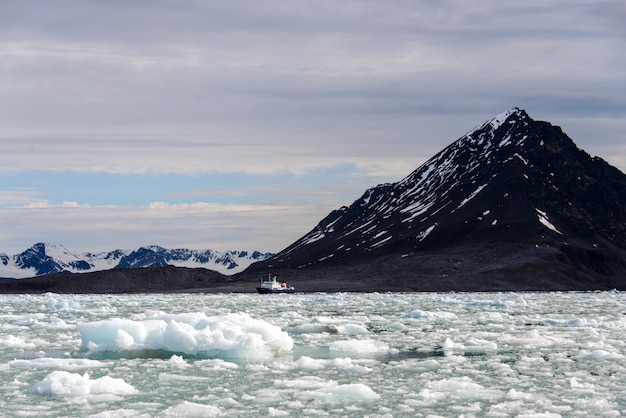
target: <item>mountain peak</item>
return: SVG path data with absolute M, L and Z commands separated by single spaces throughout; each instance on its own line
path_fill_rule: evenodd
M 489 121 L 487 123 L 492 126 L 493 129 L 496 130 L 501 126 L 512 116 L 516 116 L 517 119 L 524 119 L 529 118 L 528 114 L 524 110 L 514 107 L 510 109 L 497 115 Z
M 626 261 L 598 262 L 614 254 L 626 254 L 626 176 L 599 158 L 592 158 L 578 147 L 561 129 L 546 122 L 534 121 L 524 110 L 514 107 L 481 124 L 451 144 L 397 183 L 383 184 L 369 189 L 351 205 L 332 212 L 310 232 L 262 265 L 271 265 L 275 268 L 293 268 L 302 269 L 355 262 L 385 256 L 403 257 L 412 254 L 483 243 L 500 242 L 531 247 L 547 246 L 565 253 L 571 264 L 584 264 L 589 273 L 626 271 Z M 569 256 L 577 251 L 584 255 L 575 260 Z

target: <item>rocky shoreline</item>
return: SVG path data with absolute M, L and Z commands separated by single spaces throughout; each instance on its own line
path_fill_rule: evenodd
M 131 293 L 165 293 L 184 292 L 225 293 L 254 293 L 260 278 L 272 273 L 301 292 L 386 292 L 553 291 L 626 290 L 626 262 L 613 258 L 602 259 L 600 252 L 592 254 L 595 258 L 577 263 L 561 250 L 554 247 L 498 243 L 488 243 L 452 248 L 428 253 L 396 254 L 360 260 L 351 263 L 307 269 L 270 269 L 256 265 L 237 275 L 225 276 L 217 272 L 200 268 L 185 268 L 169 266 L 158 268 L 118 269 L 78 274 L 57 274 L 17 280 L 0 281 L 0 293 L 108 293 L 112 294 Z M 612 263 L 613 271 L 605 275 L 588 267 L 595 262 L 601 271 L 604 265 Z

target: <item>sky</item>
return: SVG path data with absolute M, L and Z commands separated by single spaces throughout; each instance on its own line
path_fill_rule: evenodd
M 350 204 L 373 185 L 401 180 L 429 158 L 479 124 L 514 106 L 525 109 L 532 118 L 560 126 L 581 148 L 626 172 L 626 7 L 625 1 L 543 0 L 508 2 L 493 0 L 382 0 L 227 0 L 0 0 L 0 252 L 16 254 L 39 242 L 57 243 L 77 252 L 131 249 L 153 244 L 169 248 L 280 251 L 309 231 L 332 210 Z

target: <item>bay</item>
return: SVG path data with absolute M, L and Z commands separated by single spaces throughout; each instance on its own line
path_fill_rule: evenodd
M 239 294 L 44 295 L 0 295 L 0 416 L 38 416 L 122 417 L 131 416 L 460 416 L 618 416 L 626 414 L 626 295 L 619 292 L 579 292 L 571 293 L 357 293 L 273 295 Z

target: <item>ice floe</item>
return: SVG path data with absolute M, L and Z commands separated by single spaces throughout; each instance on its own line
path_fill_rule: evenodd
M 389 346 L 385 343 L 379 341 L 368 339 L 363 340 L 342 340 L 333 342 L 329 347 L 331 352 L 337 352 L 354 355 L 354 356 L 371 355 L 387 354 L 390 350 Z
M 138 391 L 122 379 L 118 378 L 112 378 L 108 376 L 92 379 L 86 373 L 82 375 L 65 371 L 57 371 L 50 372 L 41 382 L 34 385 L 29 391 L 37 394 L 48 394 L 60 396 L 79 396 L 108 394 L 113 395 L 127 395 L 136 393 Z
M 178 353 L 226 358 L 234 358 L 263 359 L 277 354 L 282 350 L 290 350 L 293 346 L 293 340 L 280 328 L 265 321 L 253 318 L 243 313 L 209 317 L 202 313 L 169 314 L 157 313 L 158 314 L 145 315 L 139 319 L 110 319 L 79 324 L 77 328 L 81 335 L 84 346 L 92 351 L 126 351 L 161 350 Z
M 310 391 L 304 391 L 296 394 L 296 398 L 309 402 L 338 403 L 346 403 L 376 401 L 381 397 L 369 387 L 366 385 L 357 383 L 355 384 L 348 384 L 327 388 L 323 388 Z

